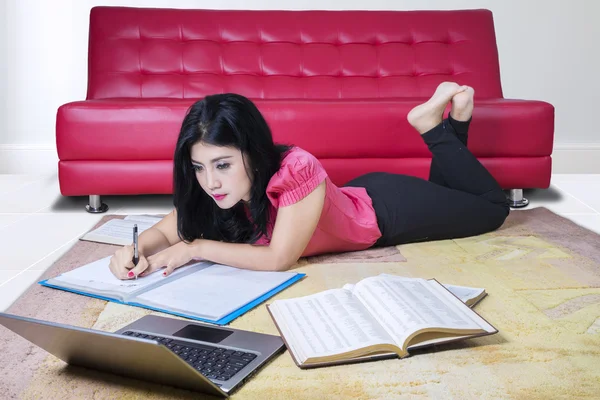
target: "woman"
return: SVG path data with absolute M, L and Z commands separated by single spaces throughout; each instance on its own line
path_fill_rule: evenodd
M 240 95 L 220 94 L 207 97 L 193 105 L 183 121 L 174 156 L 174 210 L 139 237 L 139 263 L 134 267 L 132 245 L 119 249 L 111 259 L 110 269 L 119 279 L 131 279 L 164 268 L 164 275 L 194 259 L 203 259 L 240 268 L 259 270 L 287 270 L 302 256 L 364 249 L 374 246 L 386 246 L 420 241 L 456 238 L 481 234 L 499 228 L 510 212 L 503 190 L 490 174 L 466 148 L 468 128 L 473 108 L 473 88 L 444 81 L 430 99 L 409 112 L 408 121 L 421 135 L 433 155 L 429 180 L 400 174 L 372 173 L 358 177 L 340 188 L 334 185 L 317 159 L 300 148 L 274 144 L 269 127 L 253 103 Z M 447 103 L 452 101 L 452 108 L 447 119 L 442 118 Z

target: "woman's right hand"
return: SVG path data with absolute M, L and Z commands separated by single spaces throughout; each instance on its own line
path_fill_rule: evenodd
M 130 270 L 134 268 L 133 260 L 134 250 L 132 245 L 128 245 L 117 250 L 110 260 L 109 268 L 114 275 L 119 279 L 125 280 L 126 279 L 134 279 L 135 275 Z M 141 267 L 143 271 L 148 267 L 148 260 L 141 254 L 139 254 L 139 260 L 137 265 Z

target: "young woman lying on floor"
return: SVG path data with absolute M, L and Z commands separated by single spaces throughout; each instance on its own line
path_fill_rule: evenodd
M 470 87 L 444 81 L 429 100 L 411 110 L 407 117 L 433 154 L 429 180 L 406 175 L 379 172 L 362 175 L 340 187 L 333 184 L 321 164 L 313 155 L 297 147 L 274 144 L 269 126 L 254 104 L 245 97 L 233 93 L 208 96 L 191 107 L 182 124 L 174 156 L 174 210 L 139 236 L 139 263 L 133 266 L 133 247 L 129 245 L 119 249 L 111 259 L 110 269 L 119 279 L 129 279 L 165 268 L 164 275 L 196 258 L 245 269 L 277 271 L 289 269 L 302 256 L 367 249 L 374 246 L 388 246 L 420 241 L 457 238 L 477 235 L 494 230 L 502 225 L 510 211 L 504 192 L 496 181 L 467 148 L 467 135 L 472 113 L 474 90 Z M 452 106 L 448 119 L 443 119 L 444 110 L 449 101 Z

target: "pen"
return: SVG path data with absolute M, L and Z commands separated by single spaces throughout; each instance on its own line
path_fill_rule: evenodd
M 138 228 L 136 223 L 133 228 L 133 237 L 134 253 L 132 261 L 135 267 L 137 265 L 139 261 L 138 244 Z M 136 278 L 137 280 L 137 276 L 136 274 Z

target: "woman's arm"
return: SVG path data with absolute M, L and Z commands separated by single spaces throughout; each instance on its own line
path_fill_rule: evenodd
M 176 210 L 174 210 L 150 228 L 146 230 L 139 236 L 138 246 L 139 253 L 147 257 L 171 246 L 181 241 L 177 232 L 177 214 Z
M 270 244 L 266 246 L 259 246 L 209 241 L 200 241 L 196 244 L 197 253 L 200 257 L 217 263 L 248 269 L 279 271 L 287 270 L 297 262 L 311 239 L 320 218 L 324 203 L 326 183 L 322 182 L 316 189 L 303 199 L 296 203 L 288 206 L 279 208 Z
M 166 266 L 165 275 L 192 259 L 205 259 L 216 263 L 245 269 L 256 270 L 283 271 L 288 269 L 297 262 L 311 239 L 320 218 L 324 203 L 326 187 L 325 180 L 319 186 L 303 199 L 294 204 L 279 208 L 270 244 L 265 246 L 246 244 L 229 243 L 200 239 L 187 244 L 183 242 L 149 258 L 149 273 Z

